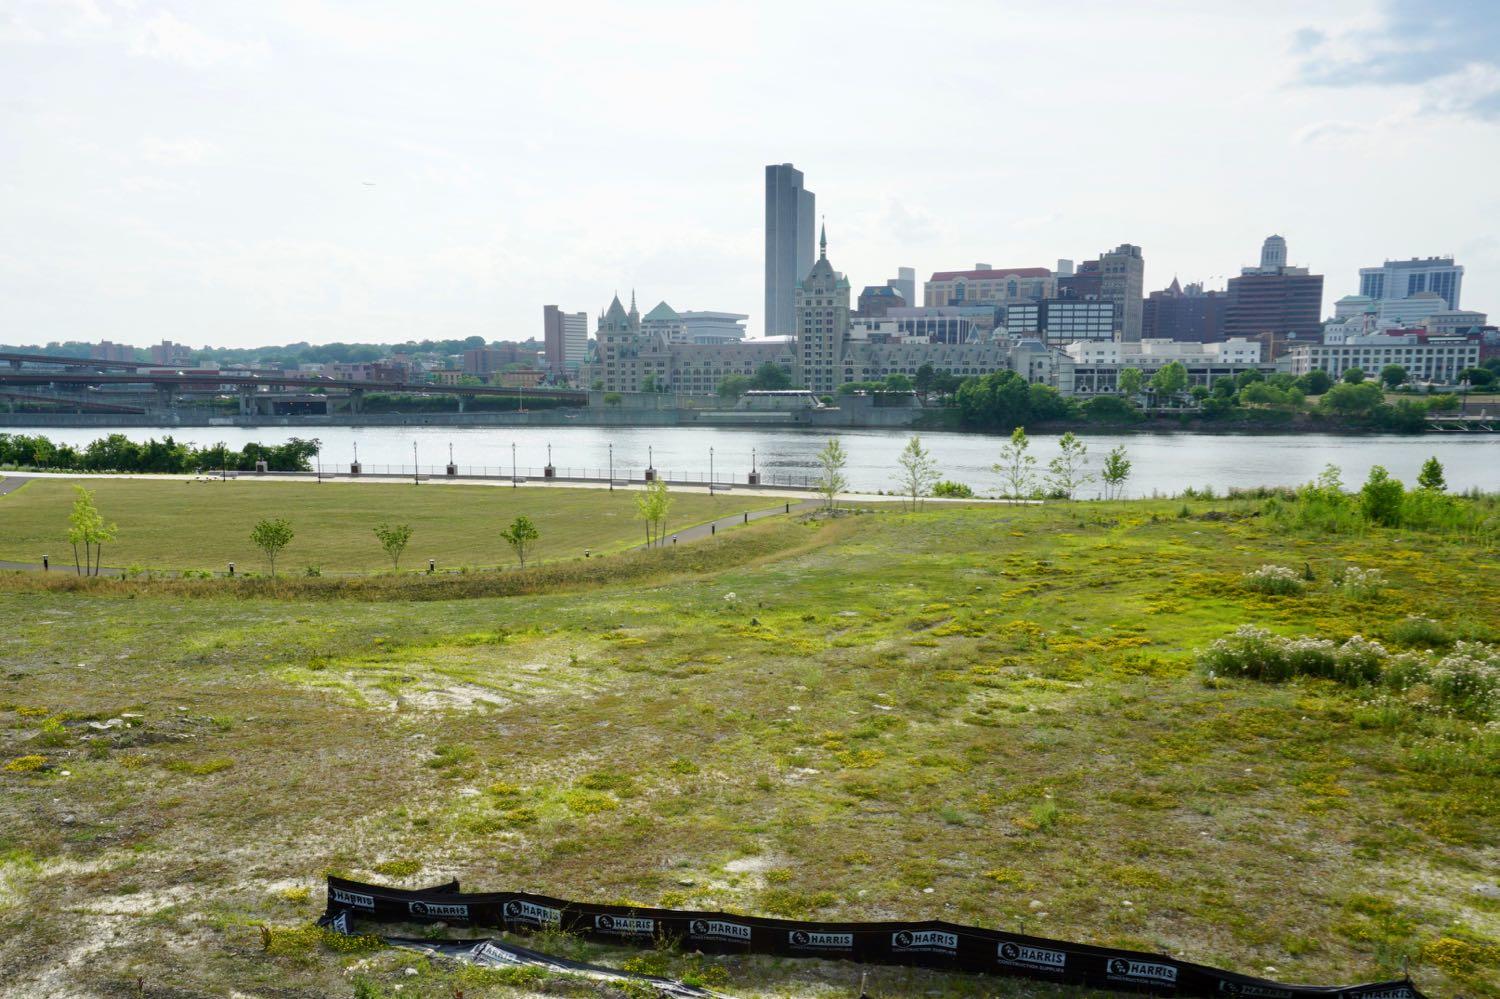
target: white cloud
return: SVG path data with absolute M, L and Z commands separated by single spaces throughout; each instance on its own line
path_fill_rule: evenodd
M 206 140 L 190 137 L 167 139 L 151 136 L 142 139 L 139 145 L 141 157 L 148 162 L 164 166 L 194 165 L 216 156 L 219 151 L 215 144 Z
M 169 11 L 163 11 L 152 17 L 136 30 L 130 47 L 133 55 L 179 63 L 192 69 L 203 70 L 226 64 L 250 64 L 264 59 L 268 52 L 265 42 L 257 39 L 234 41 L 218 37 L 182 20 Z

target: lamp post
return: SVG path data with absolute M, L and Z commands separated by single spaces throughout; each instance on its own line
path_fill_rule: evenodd
M 414 466 L 413 477 L 414 485 L 419 485 L 419 476 L 418 453 L 417 442 L 414 440 L 412 444 Z
M 513 488 L 517 488 L 516 445 L 514 441 L 511 446 L 512 448 L 512 464 L 513 468 L 512 473 L 512 484 Z
M 710 445 L 710 467 L 709 488 L 710 496 L 714 496 L 714 447 Z
M 613 447 L 612 442 L 608 444 L 609 456 L 609 487 L 610 491 L 614 491 L 613 461 L 612 459 Z
M 315 449 L 315 459 L 317 482 L 321 485 L 321 455 L 320 444 L 319 447 Z

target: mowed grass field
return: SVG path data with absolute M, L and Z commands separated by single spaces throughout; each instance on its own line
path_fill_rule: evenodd
M 231 560 L 242 571 L 268 572 L 269 565 L 248 539 L 254 523 L 265 517 L 284 517 L 293 524 L 295 539 L 278 558 L 278 571 L 297 575 L 310 565 L 326 571 L 373 571 L 391 568 L 372 530 L 380 522 L 411 524 L 413 533 L 402 568 L 425 568 L 428 558 L 444 568 L 514 564 L 514 554 L 500 535 L 517 515 L 528 515 L 541 533 L 527 561 L 580 557 L 586 548 L 603 553 L 645 543 L 644 523 L 636 515 L 637 491 L 435 484 L 308 483 L 246 480 L 221 482 L 94 479 L 75 481 L 93 492 L 102 517 L 119 526 L 119 541 L 105 547 L 104 564 L 113 566 L 224 571 Z M 71 567 L 72 551 L 66 540 L 74 480 L 36 479 L 0 499 L 0 560 L 39 563 L 42 553 L 50 556 L 54 567 Z M 776 507 L 776 498 L 676 492 L 667 531 L 746 511 Z
M 515 972 L 464 970 L 402 952 L 341 953 L 309 931 L 328 871 L 417 887 L 457 876 L 468 890 L 519 888 L 569 897 L 832 919 L 944 918 L 1056 937 L 1141 948 L 1296 982 L 1348 983 L 1411 972 L 1429 996 L 1500 996 L 1500 735 L 1494 723 L 1427 710 L 1418 702 L 1311 678 L 1282 683 L 1208 677 L 1194 667 L 1194 652 L 1246 622 L 1289 636 L 1370 637 L 1402 649 L 1411 615 L 1433 618 L 1439 639 L 1500 640 L 1496 550 L 1410 531 L 1327 538 L 1288 534 L 1253 501 L 1099 503 L 890 512 L 806 522 L 777 518 L 683 552 L 637 552 L 606 561 L 661 560 L 653 580 L 505 598 L 338 603 L 182 595 L 143 581 L 52 591 L 34 576 L 0 578 L 0 964 L 14 995 L 495 996 L 600 994 L 598 987 Z M 818 962 L 629 951 L 546 938 L 543 949 L 697 979 L 737 996 L 854 996 L 865 969 L 871 996 L 1074 994 L 1027 982 Z M 1269 562 L 1312 575 L 1301 593 L 1273 597 L 1246 587 L 1243 574 Z M 1388 581 L 1378 597 L 1355 597 L 1333 583 L 1346 567 L 1380 568 Z

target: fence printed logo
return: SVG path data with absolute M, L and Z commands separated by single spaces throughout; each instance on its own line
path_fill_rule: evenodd
M 750 926 L 738 923 L 716 920 L 696 919 L 691 921 L 689 928 L 689 935 L 696 939 L 716 940 L 747 944 L 751 941 L 752 931 Z
M 997 948 L 997 959 L 1000 964 L 1015 967 L 1049 972 L 1060 973 L 1064 971 L 1066 962 L 1066 952 L 1022 944 L 1012 941 L 1002 941 Z
M 653 936 L 655 931 L 655 920 L 651 918 L 620 916 L 604 914 L 595 916 L 594 924 L 597 931 L 620 936 Z
M 503 915 L 506 922 L 527 924 L 539 927 L 556 926 L 560 924 L 562 914 L 560 909 L 545 906 L 522 900 L 511 900 L 504 904 Z
M 524 963 L 519 957 L 512 953 L 496 946 L 490 941 L 486 940 L 476 948 L 473 954 L 474 959 L 481 962 L 510 965 L 520 965 Z
M 469 906 L 465 904 L 445 904 L 414 901 L 408 903 L 408 909 L 411 914 L 428 918 L 453 918 L 465 920 L 469 920 Z
M 1414 992 L 1410 987 L 1403 985 L 1387 988 L 1353 993 L 1355 999 L 1414 999 Z
M 1109 977 L 1119 980 L 1152 984 L 1175 985 L 1177 978 L 1177 968 L 1173 965 L 1158 963 L 1137 961 L 1124 958 L 1112 958 L 1107 960 L 1106 969 Z
M 896 952 L 917 952 L 955 954 L 957 950 L 958 939 L 956 934 L 940 931 L 925 930 L 921 931 L 899 931 L 893 934 L 891 940 L 892 950 Z
M 791 947 L 804 950 L 851 951 L 853 944 L 853 934 L 795 930 L 789 932 L 788 941 Z
M 338 888 L 330 888 L 331 898 L 336 902 L 355 907 L 373 911 L 375 907 L 375 901 L 372 895 L 353 892 Z

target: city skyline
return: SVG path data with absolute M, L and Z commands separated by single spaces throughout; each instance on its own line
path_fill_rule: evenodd
M 764 165 L 789 161 L 804 173 L 838 239 L 840 267 L 859 288 L 913 265 L 919 278 L 979 261 L 1042 267 L 1127 242 L 1144 248 L 1146 293 L 1178 280 L 1222 290 L 1270 232 L 1289 239 L 1291 264 L 1325 275 L 1321 315 L 1386 259 L 1452 255 L 1465 267 L 1464 306 L 1494 312 L 1500 300 L 1500 239 L 1476 225 L 1500 206 L 1482 180 L 1499 149 L 1494 16 L 1471 4 L 1381 6 L 1335 3 L 1311 13 L 1290 4 L 1166 17 L 1130 5 L 1084 6 L 1099 30 L 1081 37 L 1062 14 L 1034 4 L 1000 12 L 963 5 L 886 13 L 913 23 L 961 14 L 968 29 L 932 40 L 915 30 L 893 42 L 877 9 L 836 4 L 803 14 L 805 31 L 781 31 L 792 9 L 771 5 L 754 14 L 714 9 L 678 16 L 668 7 L 498 14 L 458 9 L 441 21 L 394 13 L 375 20 L 338 6 L 194 7 L 20 4 L 0 15 L 1 78 L 11 96 L 1 109 L 0 222 L 13 237 L 0 252 L 0 339 L 249 344 L 534 336 L 543 303 L 597 316 L 616 287 L 684 308 L 749 312 L 751 335 L 763 332 Z M 883 81 L 867 59 L 895 48 L 923 71 Z M 554 37 L 574 47 L 567 67 L 528 50 L 527 37 Z M 1401 188 L 1457 192 L 1442 201 L 1390 197 Z M 707 31 L 721 34 L 711 56 L 697 44 Z

